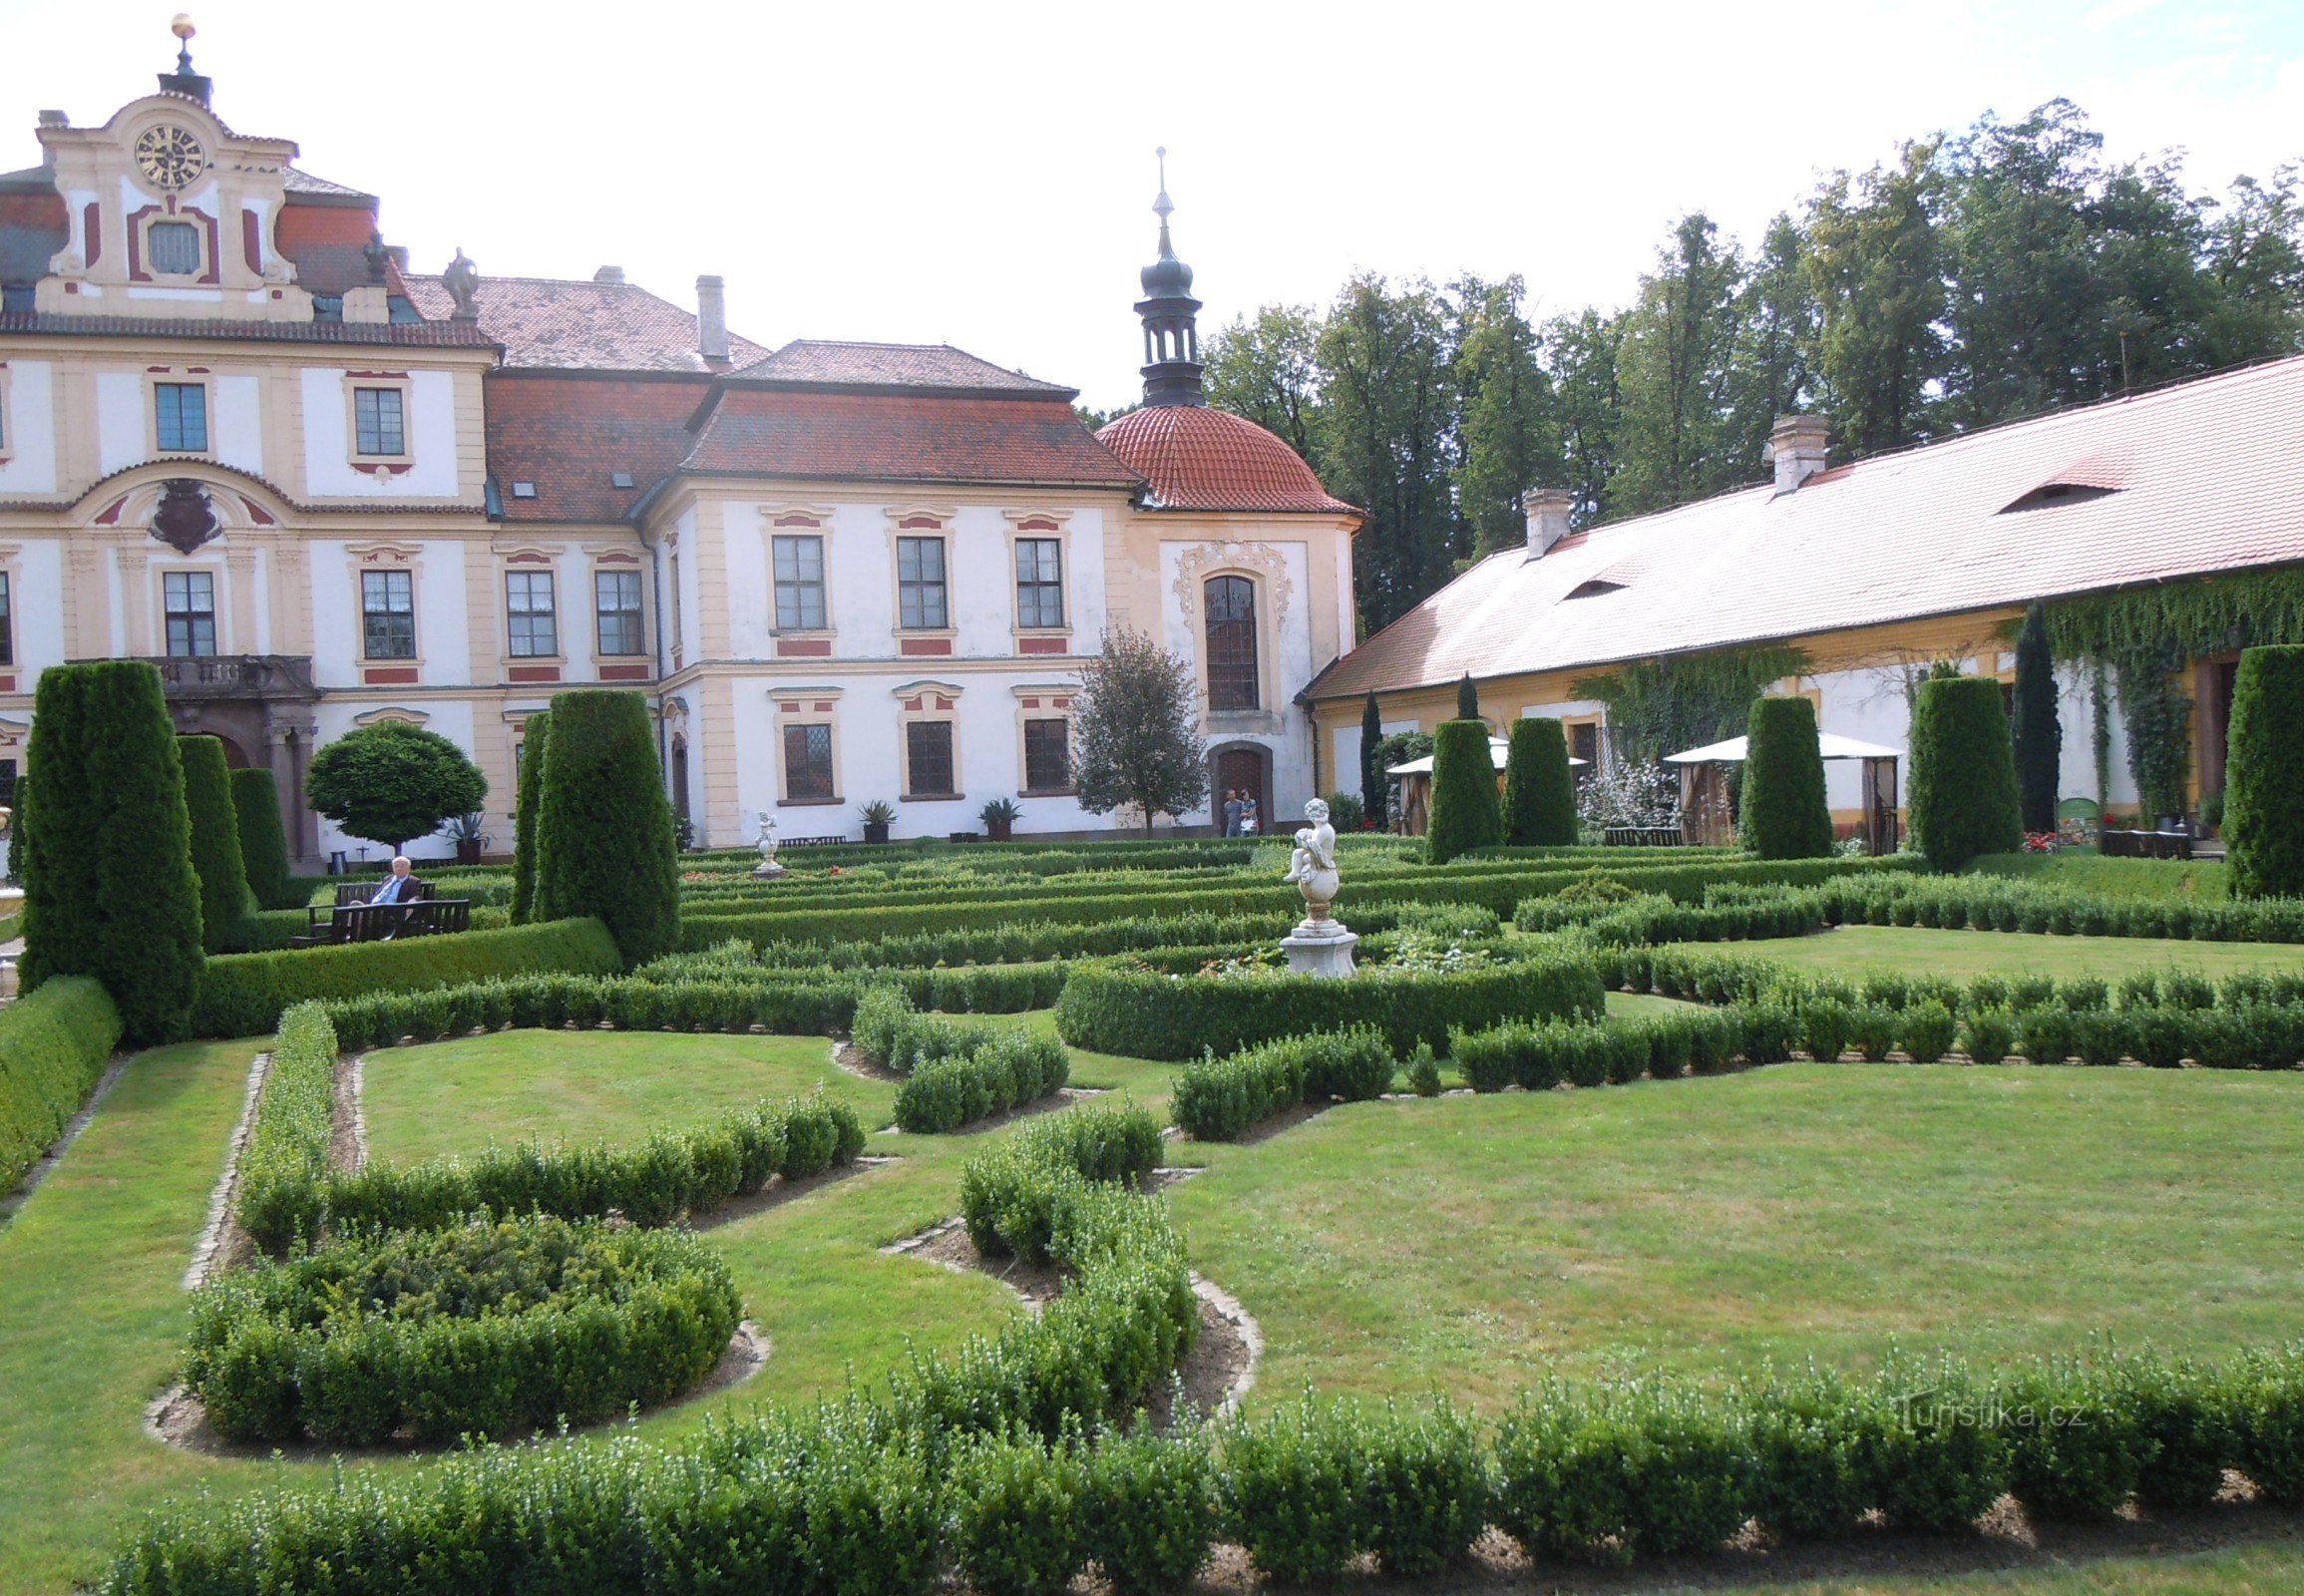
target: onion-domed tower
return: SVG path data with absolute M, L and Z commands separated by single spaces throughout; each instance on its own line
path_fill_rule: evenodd
M 1144 326 L 1146 364 L 1142 367 L 1146 406 L 1187 405 L 1198 406 L 1206 403 L 1197 344 L 1196 315 L 1202 303 L 1192 296 L 1193 271 L 1174 253 L 1168 219 L 1175 208 L 1165 189 L 1164 148 L 1157 153 L 1161 163 L 1161 187 L 1153 207 L 1160 220 L 1158 258 L 1139 273 L 1144 296 L 1135 306 Z

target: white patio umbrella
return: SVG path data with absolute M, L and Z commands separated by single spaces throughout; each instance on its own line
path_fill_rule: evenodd
M 1430 775 L 1433 768 L 1433 756 L 1427 755 L 1386 769 L 1386 774 L 1395 776 L 1414 775 Z M 1489 740 L 1493 767 L 1499 771 L 1506 769 L 1508 761 L 1508 740 L 1491 736 Z M 1582 767 L 1588 762 L 1571 755 L 1569 762 L 1572 767 Z
M 1824 760 L 1858 759 L 1901 759 L 1901 750 L 1821 731 L 1817 734 L 1819 753 Z M 1744 761 L 1747 751 L 1747 739 L 1740 736 L 1665 757 L 1668 762 L 1677 764 L 1733 763 Z

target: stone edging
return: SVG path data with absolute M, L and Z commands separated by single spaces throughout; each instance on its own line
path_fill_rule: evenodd
M 206 1220 L 181 1285 L 188 1292 L 203 1284 L 222 1252 L 232 1222 L 232 1209 L 239 1178 L 239 1161 L 252 1131 L 257 1103 L 271 1063 L 272 1052 L 266 1050 L 256 1054 L 249 1069 L 241 1113 L 227 1146 L 223 1168 L 211 1193 Z
M 1194 1270 L 1189 1276 L 1194 1295 L 1212 1311 L 1232 1324 L 1240 1334 L 1247 1353 L 1246 1365 L 1230 1386 L 1215 1412 L 1220 1416 L 1237 1411 L 1244 1397 L 1254 1386 L 1265 1345 L 1259 1324 L 1238 1299 Z

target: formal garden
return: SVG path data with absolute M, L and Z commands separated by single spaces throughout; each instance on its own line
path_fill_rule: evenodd
M 884 844 L 680 854 L 639 695 L 575 690 L 530 730 L 514 863 L 432 872 L 432 900 L 468 904 L 470 930 L 330 941 L 336 883 L 287 878 L 272 795 L 172 730 L 151 668 L 121 661 L 44 672 L 15 854 L 26 884 L 26 996 L 0 1012 L 0 1180 L 37 1179 L 0 1241 L 0 1593 L 857 1592 L 1388 1588 L 2158 1591 L 2292 1587 L 2304 1574 L 2304 825 L 2284 803 L 2304 712 L 2304 651 L 2257 649 L 2241 665 L 2222 864 L 2024 854 L 2017 763 L 1996 688 L 1952 677 L 1919 688 L 1907 851 L 1845 858 L 1833 846 L 1811 714 L 1754 713 L 1739 848 L 1598 848 L 1579 839 L 1559 728 L 1514 729 L 1501 793 L 1480 722 L 1450 721 L 1434 739 L 1430 834 Z

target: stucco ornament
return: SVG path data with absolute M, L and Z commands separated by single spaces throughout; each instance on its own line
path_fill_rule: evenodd
M 1341 922 L 1333 919 L 1332 906 L 1342 884 L 1336 856 L 1337 840 L 1328 803 L 1315 797 L 1306 804 L 1307 826 L 1297 829 L 1290 868 L 1283 880 L 1297 885 L 1306 902 L 1308 915 L 1281 944 L 1293 972 L 1329 978 L 1348 977 L 1356 973 L 1351 952 L 1358 939 Z
M 757 879 L 766 880 L 782 879 L 788 871 L 776 858 L 779 843 L 776 820 L 766 811 L 759 811 L 760 831 L 756 845 L 760 855 L 760 861 L 751 874 Z

